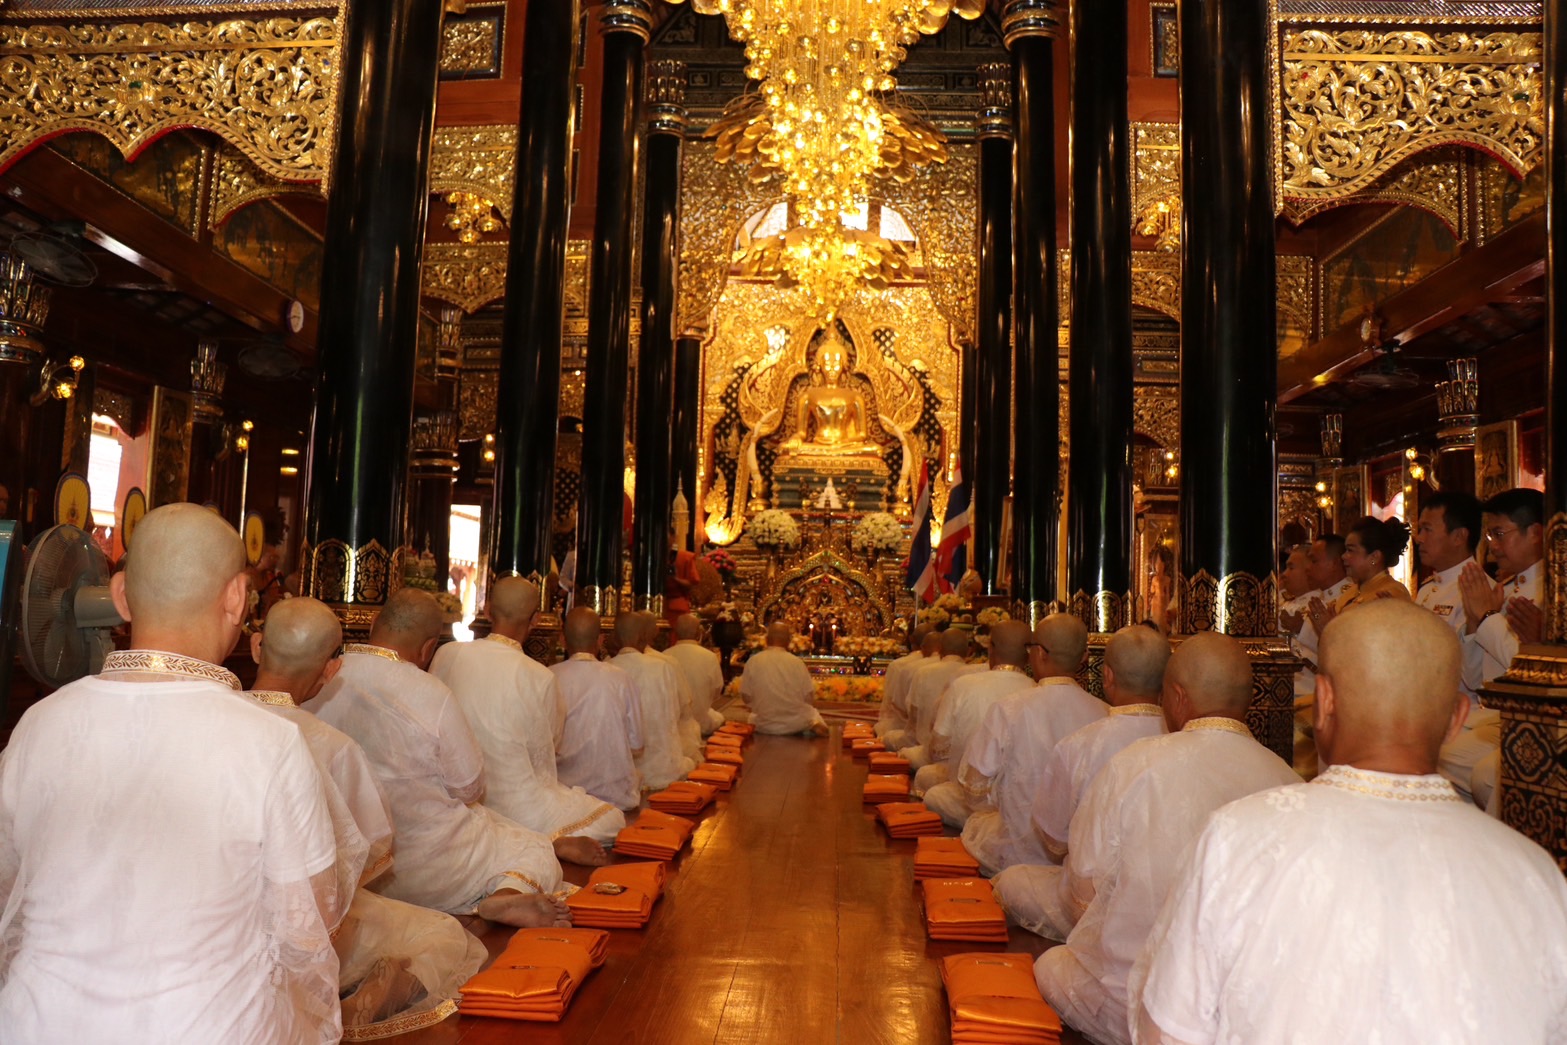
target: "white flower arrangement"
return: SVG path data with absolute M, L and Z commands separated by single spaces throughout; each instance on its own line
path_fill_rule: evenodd
M 854 529 L 851 540 L 852 546 L 859 552 L 895 552 L 901 548 L 904 540 L 903 527 L 894 516 L 885 512 L 873 512 L 864 516 Z
M 1011 619 L 1009 613 L 1001 607 L 989 607 L 980 611 L 976 618 L 976 622 L 979 626 L 988 628 L 1000 623 Z
M 769 509 L 758 513 L 749 523 L 749 528 L 753 541 L 758 547 L 790 550 L 799 546 L 801 538 L 798 524 L 788 512 L 777 509 Z
M 812 640 L 807 636 L 800 634 L 792 635 L 789 644 L 790 651 L 796 654 L 806 654 L 811 652 L 813 648 Z
M 934 607 L 947 611 L 949 615 L 967 611 L 969 607 L 962 597 L 952 591 L 936 597 Z
M 834 644 L 834 652 L 851 657 L 874 657 L 899 655 L 905 651 L 904 644 L 900 640 L 878 637 L 841 637 Z
M 951 621 L 951 614 L 938 604 L 920 610 L 919 619 L 921 623 L 928 623 L 938 626 L 944 625 Z

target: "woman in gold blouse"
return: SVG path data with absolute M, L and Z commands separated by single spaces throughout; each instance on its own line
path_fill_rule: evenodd
M 1347 588 L 1332 607 L 1325 606 L 1319 597 L 1312 599 L 1308 612 L 1318 632 L 1341 611 L 1382 598 L 1413 600 L 1408 588 L 1390 575 L 1389 570 L 1398 564 L 1409 543 L 1410 533 L 1408 525 L 1396 517 L 1383 521 L 1367 515 L 1356 522 L 1345 536 L 1345 550 L 1342 557 L 1347 576 L 1355 582 L 1353 587 Z

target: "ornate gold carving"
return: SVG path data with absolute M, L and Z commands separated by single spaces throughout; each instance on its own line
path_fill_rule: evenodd
M 1559 646 L 1567 644 L 1567 513 L 1558 512 L 1547 521 L 1544 531 L 1545 568 L 1543 577 L 1546 618 L 1545 641 Z M 1557 676 L 1567 685 L 1567 673 Z
M 436 130 L 432 140 L 429 188 L 430 194 L 444 196 L 453 192 L 466 192 L 489 200 L 509 222 L 513 203 L 515 166 L 517 149 L 517 131 L 514 125 L 443 126 Z
M 1277 576 L 1271 573 L 1261 578 L 1241 571 L 1218 579 L 1203 570 L 1183 582 L 1180 603 L 1182 632 L 1188 634 L 1214 630 L 1236 637 L 1262 637 L 1275 635 L 1277 631 Z
M 1133 426 L 1135 431 L 1151 438 L 1163 448 L 1172 449 L 1180 446 L 1180 404 L 1178 388 L 1174 386 L 1155 386 L 1139 384 L 1134 387 L 1133 408 Z
M 402 585 L 402 548 L 390 552 L 375 539 L 359 549 L 352 549 L 343 541 L 332 539 L 313 546 L 307 543 L 301 546 L 301 591 L 330 604 L 379 606 Z
M 1284 26 L 1281 52 L 1282 118 L 1277 136 L 1282 196 L 1303 199 L 1339 198 L 1367 188 L 1407 155 L 1441 144 L 1465 144 L 1492 154 L 1521 174 L 1542 160 L 1544 133 L 1544 93 L 1541 69 L 1542 35 L 1538 32 L 1467 30 L 1443 31 L 1423 19 L 1429 30 Z
M 806 632 L 813 616 L 830 611 L 839 616 L 845 636 L 875 636 L 892 624 L 894 614 L 891 607 L 881 595 L 876 578 L 858 569 L 832 548 L 820 549 L 792 564 L 769 585 L 769 590 L 759 599 L 757 615 L 765 624 L 784 619 L 799 633 Z
M 500 26 L 493 17 L 461 20 L 448 19 L 442 26 L 443 36 L 439 62 L 440 71 L 444 74 L 494 74 L 500 72 L 496 58 Z
M 1180 125 L 1176 123 L 1154 123 L 1132 122 L 1130 126 L 1132 145 L 1132 160 L 1131 177 L 1133 214 L 1141 214 L 1157 202 L 1172 199 L 1179 201 L 1181 194 L 1181 170 Z
M 76 129 L 101 133 L 129 158 L 160 134 L 177 127 L 197 127 L 220 135 L 273 177 L 294 181 L 327 181 L 333 144 L 342 5 L 328 2 L 335 14 L 322 16 L 196 17 L 169 24 L 158 22 L 47 24 L 0 23 L 0 142 L 0 166 L 43 138 Z
M 325 196 L 320 184 L 302 184 L 276 178 L 263 171 L 244 154 L 226 142 L 222 142 L 215 151 L 209 203 L 207 210 L 209 225 L 221 225 L 236 211 L 247 205 L 264 199 L 293 195 L 302 195 L 324 200 Z
M 560 393 L 560 415 L 581 418 L 585 407 L 585 373 L 578 371 L 562 374 Z
M 777 188 L 753 186 L 743 166 L 717 162 L 715 142 L 688 142 L 683 153 L 681 223 L 678 289 L 677 327 L 683 329 L 706 324 L 709 315 L 717 305 L 728 280 L 737 233 L 744 221 L 780 198 Z
M 422 293 L 458 306 L 470 314 L 484 305 L 503 297 L 505 292 L 508 244 L 501 242 L 471 244 L 429 243 L 425 249 L 422 272 Z
M 1280 354 L 1292 355 L 1311 342 L 1317 336 L 1314 321 L 1315 314 L 1316 265 L 1313 257 L 1306 255 L 1277 255 L 1276 260 L 1276 300 L 1277 334 Z
M 1101 591 L 1090 594 L 1079 589 L 1069 600 L 1069 612 L 1083 620 L 1091 633 L 1112 633 L 1130 624 L 1132 597 L 1130 593 Z
M 1476 209 L 1477 222 L 1476 239 L 1483 244 L 1525 217 L 1544 207 L 1545 173 L 1543 164 L 1532 169 L 1521 182 L 1499 161 L 1486 157 L 1478 162 L 1477 190 L 1479 195 L 1479 204 Z
M 577 606 L 584 606 L 592 609 L 602 617 L 611 618 L 619 614 L 620 594 L 618 589 L 612 586 L 602 587 L 591 585 L 584 585 L 578 591 Z
M 1246 723 L 1254 738 L 1285 760 L 1293 764 L 1294 738 L 1294 677 L 1302 664 L 1287 645 L 1277 639 L 1254 639 L 1241 640 L 1252 663 L 1253 677 L 1253 697 L 1247 712 Z
M 1442 220 L 1458 238 L 1463 239 L 1466 183 L 1464 158 L 1456 146 L 1422 152 L 1399 163 L 1363 190 L 1346 196 L 1285 200 L 1282 214 L 1296 225 L 1332 207 L 1360 203 L 1391 203 L 1413 206 L 1426 210 Z M 1505 175 L 1505 169 L 1498 166 L 1497 170 Z
M 1023 622 L 1032 629 L 1037 627 L 1047 617 L 1057 609 L 1056 604 L 1048 601 L 1037 600 L 1026 603 L 1019 601 L 1014 606 L 1014 617 Z
M 903 184 L 887 181 L 877 182 L 884 203 L 903 215 L 917 236 L 926 271 L 929 294 L 938 311 L 954 327 L 954 337 L 958 342 L 973 343 L 977 340 L 977 256 L 974 245 L 977 241 L 977 153 L 972 145 L 951 145 L 948 163 L 923 168 L 919 176 Z
M 498 389 L 498 370 L 492 369 L 481 370 L 466 368 L 461 373 L 459 391 L 460 438 L 465 441 L 479 440 L 496 429 L 496 408 Z
M 1560 768 L 1567 763 L 1567 659 L 1561 656 L 1561 647 L 1529 647 L 1514 661 L 1513 670 L 1483 690 L 1484 705 L 1501 711 L 1501 812 L 1503 821 L 1548 849 L 1566 874 L 1567 871 L 1567 774 Z M 1529 678 L 1515 678 L 1523 660 L 1538 662 L 1521 673 Z

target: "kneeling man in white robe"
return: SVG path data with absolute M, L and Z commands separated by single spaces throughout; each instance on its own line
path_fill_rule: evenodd
M 683 614 L 674 621 L 673 632 L 676 641 L 664 652 L 676 663 L 686 681 L 692 697 L 692 715 L 699 727 L 702 736 L 708 736 L 723 725 L 724 717 L 713 707 L 721 695 L 724 685 L 722 669 L 718 654 L 701 644 L 702 625 L 700 618 L 693 614 Z
M 751 711 L 750 720 L 759 733 L 778 735 L 805 733 L 821 736 L 828 734 L 827 726 L 814 706 L 815 684 L 807 666 L 788 649 L 793 634 L 788 624 L 776 621 L 767 628 L 767 646 L 749 659 L 742 674 L 740 691 Z
M 641 795 L 641 778 L 634 761 L 644 746 L 641 707 L 634 681 L 626 672 L 598 659 L 601 642 L 600 617 L 589 607 L 576 607 L 567 614 L 561 631 L 567 659 L 551 667 L 566 706 L 566 719 L 557 760 L 558 779 L 565 785 L 583 788 L 586 792 L 627 812 L 639 808 Z
M 620 614 L 615 620 L 615 632 L 622 649 L 608 662 L 631 677 L 636 689 L 641 709 L 643 746 L 635 761 L 645 789 L 663 789 L 695 768 L 695 761 L 686 755 L 680 733 L 682 684 L 672 663 L 647 651 L 648 642 L 656 631 L 656 619 L 647 614 L 630 612 Z

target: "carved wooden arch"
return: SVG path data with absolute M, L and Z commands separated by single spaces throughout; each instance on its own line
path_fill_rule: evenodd
M 758 608 L 758 619 L 765 624 L 788 618 L 788 609 L 801 594 L 814 585 L 831 585 L 842 588 L 853 596 L 842 605 L 841 616 L 854 618 L 866 624 L 866 629 L 855 634 L 875 635 L 891 625 L 894 617 L 891 608 L 878 592 L 875 580 L 846 560 L 831 548 L 824 548 L 814 553 L 784 572 Z

